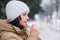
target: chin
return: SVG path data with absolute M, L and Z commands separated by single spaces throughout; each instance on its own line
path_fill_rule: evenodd
M 29 25 L 25 24 L 24 27 L 27 27 Z

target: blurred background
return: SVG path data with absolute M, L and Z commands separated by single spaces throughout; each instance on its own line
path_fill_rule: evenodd
M 60 0 L 17 0 L 19 1 L 23 1 L 24 2 L 29 6 L 30 10 L 30 15 L 29 13 L 30 21 L 29 19 L 28 24 L 30 27 L 33 23 L 34 24 L 38 25 L 38 27 L 40 31 L 40 35 L 39 35 L 41 39 L 42 40 L 60 40 Z M 6 19 L 5 8 L 6 4 L 10 1 L 12 0 L 0 0 L 0 19 Z

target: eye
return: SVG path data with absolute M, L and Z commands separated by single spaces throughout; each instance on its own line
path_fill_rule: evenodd
M 28 16 L 28 13 L 24 12 L 26 13 L 21 14 L 24 16 Z
M 27 13 L 23 13 L 23 16 L 27 15 L 25 14 Z

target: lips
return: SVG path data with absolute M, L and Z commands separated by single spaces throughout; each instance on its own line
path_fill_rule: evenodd
M 27 24 L 27 21 L 24 21 L 25 24 Z
M 27 21 L 23 21 L 26 23 L 27 23 Z
M 27 20 L 26 22 L 25 20 L 23 24 L 26 28 L 28 25 Z

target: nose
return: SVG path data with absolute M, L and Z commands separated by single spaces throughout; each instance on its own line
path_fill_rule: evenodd
M 29 17 L 27 15 L 26 19 L 29 20 Z

